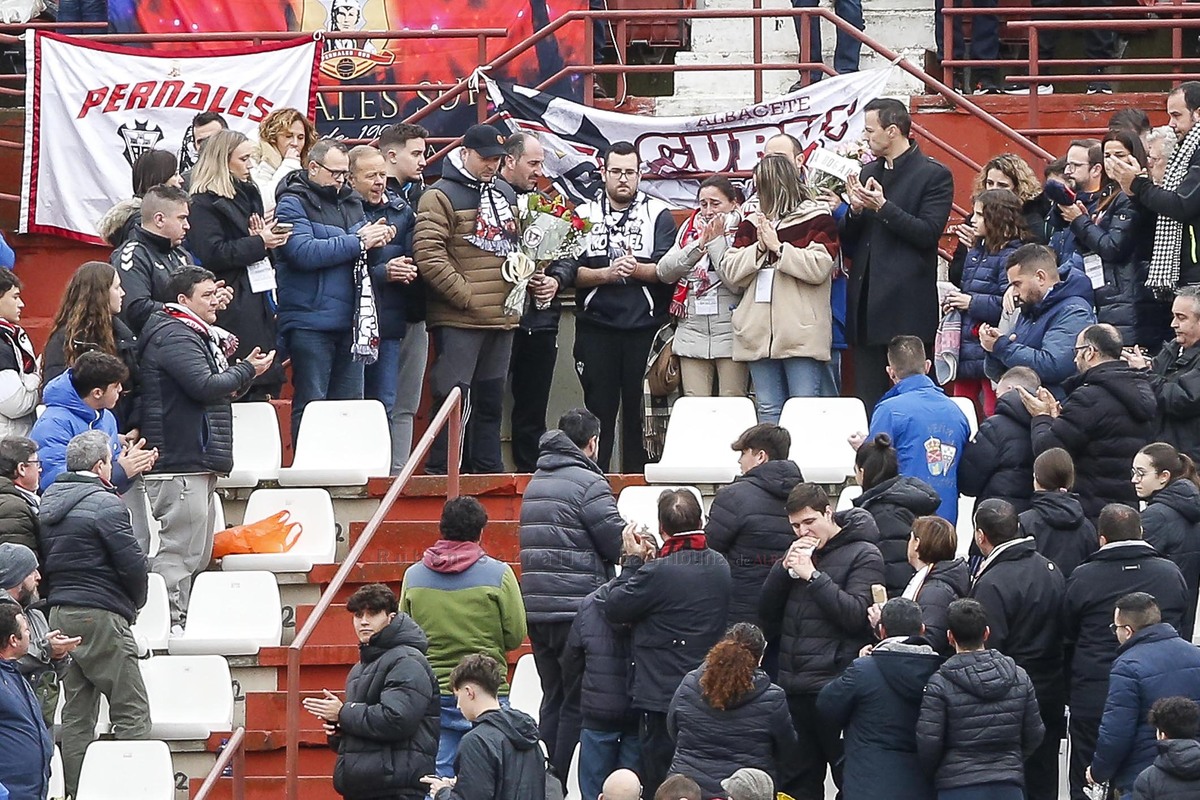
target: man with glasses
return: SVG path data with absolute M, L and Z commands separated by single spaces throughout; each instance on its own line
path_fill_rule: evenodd
M 367 221 L 362 201 L 348 183 L 349 161 L 347 146 L 335 140 L 320 140 L 310 150 L 306 167 L 285 177 L 277 193 L 276 222 L 292 225 L 292 234 L 287 243 L 277 250 L 278 326 L 290 354 L 293 374 L 292 441 L 296 441 L 305 405 L 314 400 L 363 398 L 364 361 L 356 357 L 356 344 L 369 344 L 368 322 L 378 318 L 358 311 L 364 305 L 375 307 L 370 280 L 363 277 L 367 252 L 391 242 L 397 231 L 383 219 Z M 357 269 L 360 260 L 364 260 L 364 270 Z
M 13 436 L 0 439 L 0 543 L 22 544 L 36 553 L 39 540 L 39 527 L 37 514 L 40 498 L 37 493 L 41 468 L 37 442 L 24 437 Z
M 1145 592 L 1135 592 L 1122 597 L 1116 602 L 1111 629 L 1119 645 L 1109 678 L 1108 691 L 1094 755 L 1087 773 L 1090 783 L 1108 783 L 1123 800 L 1131 798 L 1133 785 L 1138 775 L 1152 764 L 1158 752 L 1155 727 L 1148 719 L 1149 708 L 1159 699 L 1178 696 L 1200 701 L 1200 649 L 1181 638 L 1175 628 L 1163 621 L 1160 606 L 1155 597 Z
M 577 315 L 574 356 L 587 408 L 601 420 L 600 449 L 595 461 L 608 473 L 616 435 L 618 409 L 621 414 L 621 473 L 641 473 L 648 459 L 644 446 L 642 395 L 646 361 L 657 330 L 665 322 L 674 287 L 658 282 L 655 263 L 675 245 L 676 225 L 666 204 L 639 191 L 640 157 L 631 142 L 615 142 L 603 158 L 604 193 L 596 200 L 581 205 L 576 211 L 593 225 L 577 263 L 576 288 Z
M 1119 503 L 1136 508 L 1139 501 L 1129 478 L 1129 465 L 1140 448 L 1150 441 L 1155 430 L 1158 402 L 1147 375 L 1130 367 L 1122 359 L 1122 338 L 1116 328 L 1107 324 L 1094 324 L 1080 332 L 1074 344 L 1074 361 L 1079 374 L 1063 384 L 1069 395 L 1061 405 L 1043 386 L 1036 396 L 1018 387 L 1024 405 L 1032 416 L 1031 433 L 1035 456 L 1055 447 L 1064 448 L 1073 458 L 1077 472 L 1075 487 L 1086 515 L 1095 522 L 1105 504 Z

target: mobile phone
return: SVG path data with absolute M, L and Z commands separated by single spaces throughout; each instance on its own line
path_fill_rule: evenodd
M 887 602 L 887 593 L 885 585 L 873 584 L 871 587 L 873 601 L 877 604 L 882 605 Z
M 272 232 L 278 235 L 289 233 L 293 230 L 293 223 L 277 222 L 272 226 Z

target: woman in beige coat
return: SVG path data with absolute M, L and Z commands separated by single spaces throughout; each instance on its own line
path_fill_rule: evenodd
M 744 294 L 733 316 L 733 358 L 748 363 L 757 399 L 760 422 L 777 423 L 785 401 L 791 397 L 819 395 L 824 364 L 830 360 L 832 332 L 830 297 L 831 276 L 840 257 L 837 229 L 827 207 L 804 182 L 793 162 L 784 156 L 765 156 L 753 172 L 761 209 L 739 225 L 732 248 L 728 249 L 718 270 L 723 282 Z

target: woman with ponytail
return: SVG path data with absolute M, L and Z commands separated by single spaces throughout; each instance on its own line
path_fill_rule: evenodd
M 1142 515 L 1143 538 L 1163 556 L 1173 561 L 1181 569 L 1189 589 L 1189 601 L 1184 619 L 1185 637 L 1190 640 L 1195 621 L 1195 614 L 1200 586 L 1200 480 L 1193 460 L 1168 443 L 1156 442 L 1143 447 L 1134 458 L 1131 479 L 1138 496 L 1147 503 Z
M 670 772 L 684 774 L 696 780 L 706 797 L 725 797 L 721 782 L 742 767 L 762 769 L 778 781 L 780 766 L 798 744 L 783 690 L 772 682 L 760 666 L 766 643 L 760 628 L 748 623 L 738 623 L 729 629 L 722 640 L 712 647 L 702 665 L 685 676 L 671 703 L 667 719 L 668 731 L 677 744 Z

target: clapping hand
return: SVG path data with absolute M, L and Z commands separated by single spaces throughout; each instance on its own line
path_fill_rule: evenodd
M 336 723 L 343 705 L 342 701 L 335 695 L 327 689 L 322 689 L 324 697 L 307 697 L 302 700 L 304 708 L 315 716 L 327 722 Z
M 776 229 L 762 213 L 758 211 L 753 218 L 753 223 L 757 229 L 759 242 L 762 248 L 769 253 L 779 253 L 781 249 L 781 243 Z
M 632 254 L 627 253 L 613 260 L 609 268 L 610 272 L 610 282 L 616 282 L 629 277 L 633 274 L 637 266 L 637 260 Z
M 234 291 L 232 287 L 227 286 L 225 281 L 221 280 L 216 282 L 216 297 L 218 310 L 223 310 L 227 309 L 234 296 Z
M 376 222 L 368 224 L 358 229 L 356 233 L 367 249 L 371 249 L 385 245 L 396 235 L 396 228 L 388 224 L 384 218 L 380 218 Z
M 431 775 L 420 778 L 421 782 L 429 786 L 429 796 L 435 796 L 443 789 L 454 788 L 456 781 L 454 777 L 446 778 Z
M 724 235 L 725 231 L 725 214 L 722 213 L 715 216 L 707 222 L 701 232 L 699 240 L 701 245 L 706 245 L 711 242 Z
M 272 350 L 265 354 L 261 352 L 261 348 L 255 347 L 253 351 L 246 356 L 246 362 L 251 364 L 255 372 L 255 377 L 260 376 L 269 369 L 275 356 L 275 350 Z
M 148 450 L 144 448 L 147 444 L 145 438 L 140 438 L 135 441 L 127 440 L 121 453 L 117 458 L 117 462 L 123 469 L 127 478 L 131 479 L 153 468 L 158 456 L 157 448 Z
M 1046 387 L 1039 387 L 1036 395 L 1032 394 L 1023 387 L 1017 386 L 1017 390 L 1024 406 L 1032 416 L 1041 416 L 1046 415 L 1057 418 L 1061 409 L 1060 405 Z
M 652 559 L 656 550 L 654 543 L 648 535 L 644 535 L 638 532 L 639 525 L 635 522 L 629 522 L 622 531 L 622 554 L 628 556 L 635 556 L 647 560 Z
M 878 211 L 887 202 L 882 187 L 875 178 L 870 177 L 864 185 L 856 181 L 856 185 L 852 190 L 852 199 L 856 198 L 861 208 L 874 211 Z
M 402 256 L 392 259 L 385 265 L 387 280 L 391 282 L 399 282 L 404 284 L 408 284 L 415 280 L 418 273 L 411 257 L 405 256 Z
M 1057 207 L 1064 221 L 1069 224 L 1080 217 L 1086 214 L 1086 209 L 1081 202 L 1078 201 L 1071 205 L 1058 205 Z

